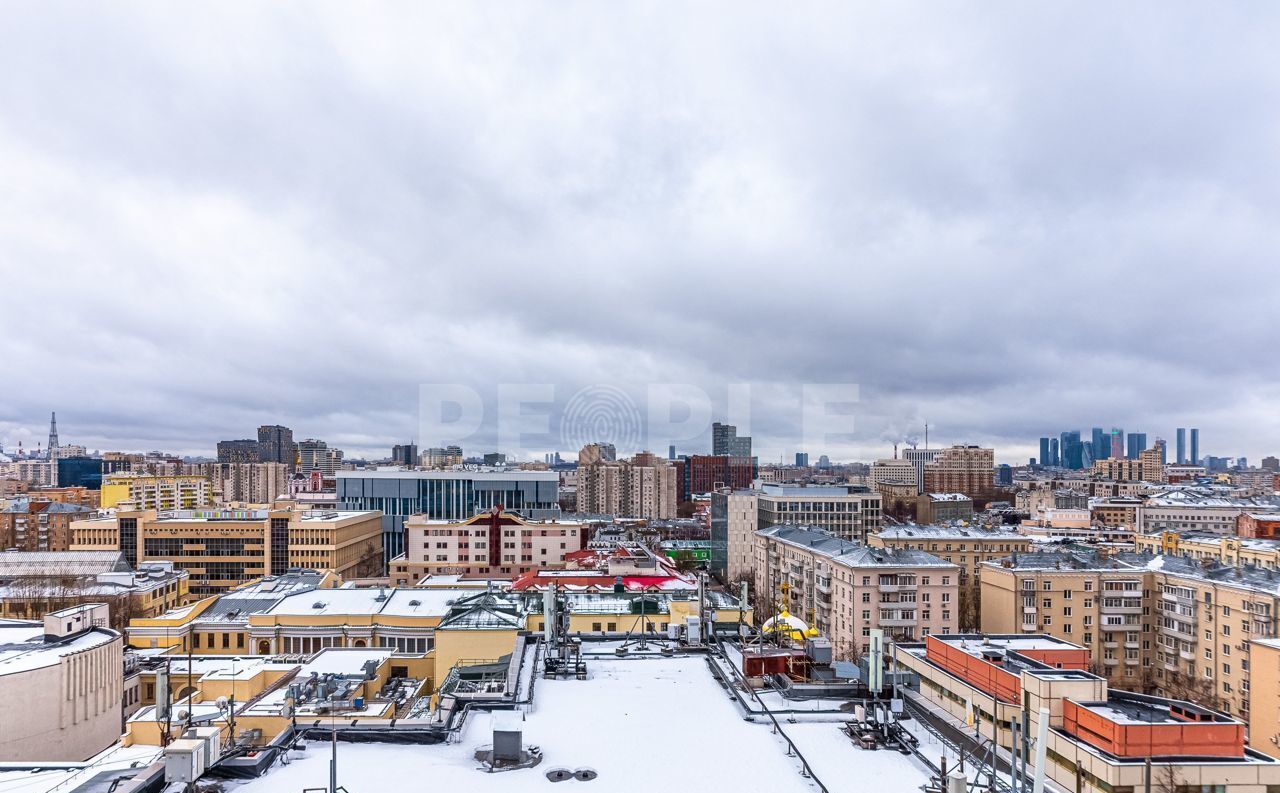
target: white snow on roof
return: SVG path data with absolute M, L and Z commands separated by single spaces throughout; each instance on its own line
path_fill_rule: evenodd
M 340 747 L 338 784 L 395 793 L 417 789 L 428 779 L 431 789 L 512 793 L 547 790 L 551 784 L 544 775 L 549 769 L 590 767 L 600 774 L 592 786 L 601 790 L 651 793 L 656 787 L 714 785 L 717 789 L 782 793 L 813 793 L 817 786 L 799 774 L 799 761 L 787 755 L 785 742 L 762 720 L 749 723 L 711 675 L 702 657 L 616 659 L 593 657 L 588 659 L 589 680 L 538 680 L 534 706 L 523 715 L 523 742 L 541 747 L 543 762 L 534 768 L 490 774 L 480 770 L 472 755 L 478 747 L 492 743 L 494 716 L 476 710 L 469 715 L 457 742 L 431 746 L 402 746 L 379 744 L 345 744 Z M 827 785 L 839 790 L 851 780 L 874 781 L 878 793 L 916 793 L 928 777 L 916 762 L 895 752 L 868 752 L 854 748 L 837 721 L 786 726 Z M 328 755 L 324 752 L 294 753 L 290 765 L 277 765 L 264 776 L 238 787 L 236 793 L 269 793 L 327 785 Z M 655 762 L 652 748 L 665 745 Z
M 474 589 L 374 589 L 318 589 L 285 597 L 266 613 L 278 616 L 360 615 L 386 614 L 400 616 L 443 616 L 452 601 L 476 594 Z
M 46 642 L 43 623 L 14 621 L 0 625 L 0 675 L 17 673 L 57 664 L 62 657 L 111 642 L 120 636 L 113 631 L 94 629 L 64 640 Z

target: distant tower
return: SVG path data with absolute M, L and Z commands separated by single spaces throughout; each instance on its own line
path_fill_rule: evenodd
M 48 438 L 47 459 L 52 460 L 56 459 L 57 451 L 59 445 L 56 421 L 56 412 L 51 412 L 51 418 L 50 429 Z

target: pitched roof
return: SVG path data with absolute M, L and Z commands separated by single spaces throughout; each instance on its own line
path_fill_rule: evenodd
M 0 579 L 23 577 L 93 576 L 107 572 L 127 572 L 130 568 L 122 553 L 118 551 L 0 551 Z

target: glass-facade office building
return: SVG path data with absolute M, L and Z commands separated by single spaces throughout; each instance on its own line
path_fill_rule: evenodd
M 404 554 L 404 518 L 421 513 L 428 519 L 462 521 L 489 510 L 496 505 L 530 519 L 553 519 L 559 517 L 558 492 L 559 475 L 553 471 L 517 471 L 495 472 L 389 470 L 385 471 L 341 471 L 336 474 L 337 498 L 342 509 L 383 511 L 382 521 L 385 561 Z

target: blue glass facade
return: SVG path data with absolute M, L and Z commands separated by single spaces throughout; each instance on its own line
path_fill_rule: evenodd
M 558 475 L 554 472 L 469 472 L 447 473 L 414 471 L 376 472 L 338 472 L 336 481 L 337 497 L 343 509 L 383 511 L 384 554 L 386 562 L 404 553 L 404 518 L 420 513 L 429 519 L 456 521 L 466 520 L 497 505 L 531 518 L 557 517 L 559 513 L 558 498 Z

